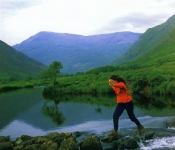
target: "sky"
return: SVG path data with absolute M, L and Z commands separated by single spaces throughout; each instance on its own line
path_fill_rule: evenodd
M 0 39 L 9 45 L 14 46 L 12 45 L 18 44 L 41 31 L 44 31 L 60 33 L 66 33 L 77 34 L 86 36 L 90 35 L 103 34 L 118 32 L 129 31 L 137 33 L 143 33 L 149 28 L 151 28 L 163 23 L 173 15 L 175 14 L 175 0 L 0 0 Z

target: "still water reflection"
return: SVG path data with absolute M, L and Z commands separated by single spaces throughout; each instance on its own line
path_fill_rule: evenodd
M 96 96 L 88 95 L 80 96 L 76 95 L 76 96 L 71 95 L 71 96 L 66 95 L 62 96 L 56 96 L 53 98 L 44 98 L 42 94 L 42 88 L 36 88 L 34 89 L 24 89 L 0 94 L 0 136 L 5 136 L 10 135 L 11 139 L 15 139 L 23 134 L 32 135 L 30 136 L 44 135 L 48 133 L 57 131 L 58 132 L 68 131 L 72 132 L 79 131 L 91 133 L 102 134 L 105 132 L 107 132 L 113 128 L 112 117 L 113 112 L 116 105 L 115 102 L 115 95 L 104 95 Z M 142 96 L 134 96 L 135 110 L 135 114 L 145 127 L 162 127 L 164 121 L 171 119 L 175 116 L 175 108 L 174 110 L 175 102 L 171 98 L 163 97 L 160 98 L 158 97 L 147 98 Z M 135 127 L 134 123 L 129 120 L 125 111 L 121 117 L 119 124 L 120 128 L 126 128 Z

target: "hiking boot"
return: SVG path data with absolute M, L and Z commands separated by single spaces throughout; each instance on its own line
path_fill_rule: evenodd
M 145 128 L 141 125 L 138 125 L 138 127 L 137 132 L 140 133 L 141 133 L 141 131 Z
M 112 132 L 107 135 L 108 136 L 118 136 L 118 132 L 115 130 L 112 131 Z

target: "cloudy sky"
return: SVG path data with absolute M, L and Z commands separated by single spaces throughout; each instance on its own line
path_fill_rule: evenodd
M 41 31 L 48 31 L 62 33 L 68 33 L 84 35 L 89 35 L 109 33 L 116 32 L 127 31 L 143 33 L 149 28 L 153 27 L 162 23 L 166 21 L 170 17 L 175 14 L 175 0 L 0 0 L 0 39 L 10 45 L 17 44 L 36 34 Z

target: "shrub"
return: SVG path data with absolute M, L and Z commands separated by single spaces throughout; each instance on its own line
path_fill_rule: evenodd
M 174 95 L 175 93 L 175 83 L 174 85 L 171 81 L 167 86 L 167 94 L 171 94 Z

